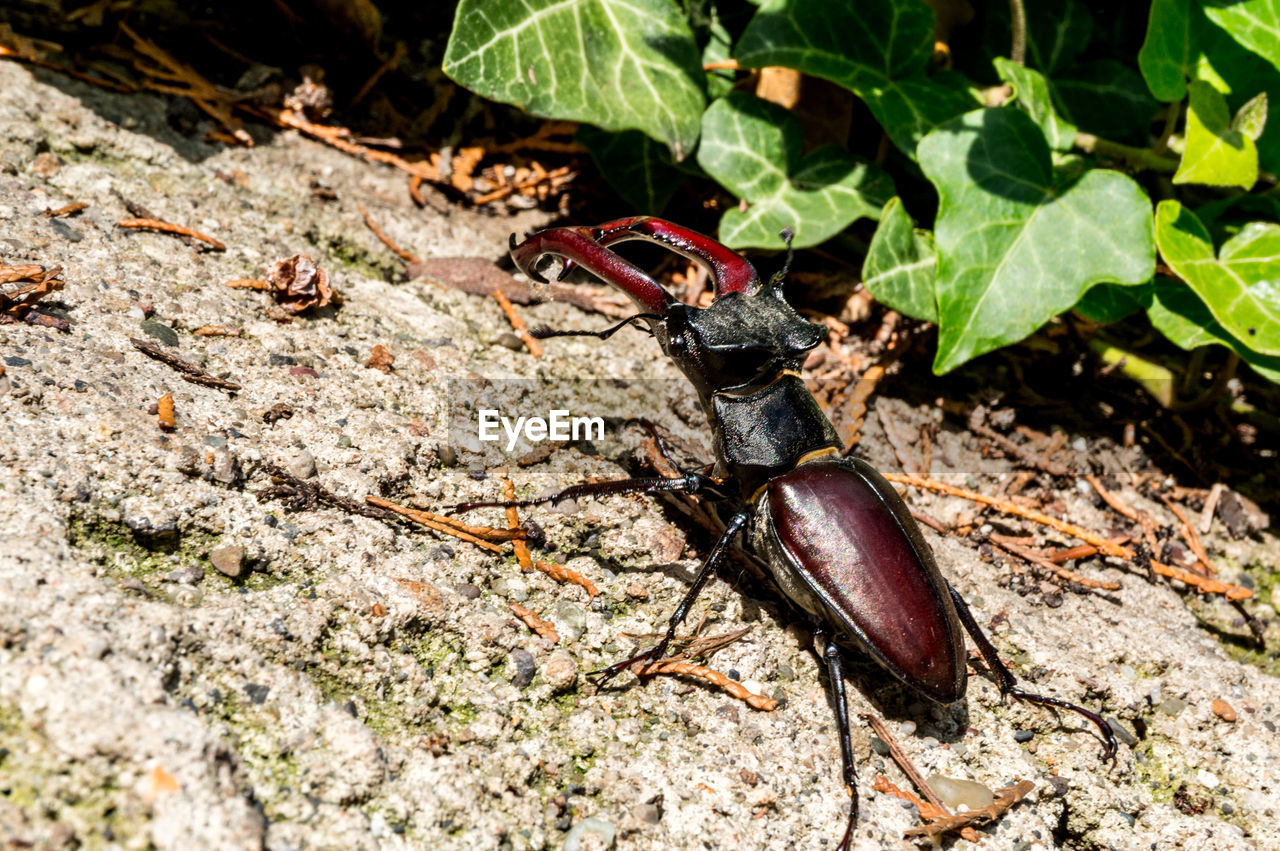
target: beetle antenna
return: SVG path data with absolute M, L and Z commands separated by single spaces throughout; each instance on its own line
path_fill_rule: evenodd
M 545 326 L 536 327 L 529 332 L 534 339 L 546 339 L 554 337 L 579 336 L 590 336 L 604 340 L 626 327 L 636 320 L 642 319 L 653 320 L 662 320 L 659 314 L 641 313 L 627 318 L 616 324 L 602 331 L 576 330 L 555 330 Z M 640 325 L 640 329 L 652 334 L 652 330 Z
M 792 244 L 794 237 L 794 229 L 788 226 L 781 229 L 779 234 L 786 244 L 786 254 L 783 266 L 772 277 L 770 283 L 772 287 L 777 288 L 781 286 L 789 271 L 794 255 L 794 251 Z

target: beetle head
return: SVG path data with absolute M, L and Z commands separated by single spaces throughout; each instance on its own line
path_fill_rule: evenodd
M 670 309 L 663 323 L 662 343 L 666 352 L 696 384 L 711 390 L 747 389 L 767 383 L 784 370 L 798 370 L 807 354 L 826 338 L 827 329 L 803 318 L 786 302 L 779 285 L 761 286 L 751 293 L 734 292 L 721 296 L 705 308 L 677 305 Z

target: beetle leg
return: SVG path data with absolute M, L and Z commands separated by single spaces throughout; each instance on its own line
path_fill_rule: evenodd
M 480 508 L 499 507 L 527 507 L 557 502 L 568 499 L 636 493 L 655 493 L 662 492 L 697 493 L 715 481 L 709 477 L 698 473 L 691 473 L 676 478 L 656 477 L 635 478 L 575 485 L 549 496 L 528 500 L 494 501 L 464 503 L 453 506 L 447 513 L 452 514 L 462 513 Z
M 853 758 L 850 723 L 847 704 L 842 659 L 840 650 L 833 637 L 819 630 L 818 635 L 823 644 L 823 658 L 826 665 L 829 682 L 829 695 L 836 715 L 841 751 L 843 777 L 847 792 L 850 796 L 850 812 L 845 833 L 836 851 L 846 851 L 849 847 L 854 827 L 858 818 L 857 776 Z
M 1018 687 L 1016 678 L 1000 660 L 998 652 L 980 628 L 962 596 L 948 582 L 948 588 L 961 622 L 974 641 L 983 659 L 997 678 L 1002 695 L 1040 705 L 1065 709 L 1080 715 L 1090 721 L 1099 729 L 1105 744 L 1103 760 L 1114 760 L 1118 749 L 1116 737 L 1109 724 L 1099 715 L 1076 704 L 1026 691 Z
M 589 674 L 597 688 L 601 688 L 611 679 L 639 662 L 651 662 L 661 659 L 667 648 L 675 638 L 677 629 L 684 620 L 701 592 L 716 570 L 719 563 L 728 551 L 733 539 L 744 526 L 749 518 L 749 513 L 742 512 L 734 515 L 729 521 L 724 532 L 712 549 L 689 590 L 669 621 L 667 632 L 659 642 L 648 650 L 626 660 Z

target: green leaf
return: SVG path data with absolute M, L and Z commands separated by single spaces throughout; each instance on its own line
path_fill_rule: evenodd
M 1280 198 L 1255 194 L 1245 194 L 1219 200 L 1197 208 L 1196 215 L 1210 232 L 1211 240 L 1215 244 L 1223 242 L 1235 235 L 1245 226 L 1254 221 L 1280 221 Z
M 1108 324 L 1119 321 L 1146 307 L 1149 300 L 1148 286 L 1124 286 L 1113 284 L 1100 284 L 1088 290 L 1073 309 L 1089 319 L 1100 324 Z
M 1152 94 L 1162 102 L 1180 102 L 1186 94 L 1186 79 L 1191 76 L 1200 52 L 1191 12 L 1192 0 L 1154 0 L 1151 7 L 1147 32 L 1138 56 L 1139 67 Z
M 938 319 L 935 285 L 937 261 L 933 238 L 931 232 L 916 229 L 900 198 L 893 197 L 881 212 L 879 224 L 868 249 L 862 272 L 864 285 L 876 300 L 908 316 L 936 323 Z
M 687 175 L 673 163 L 668 149 L 639 131 L 626 131 L 619 133 L 610 133 L 588 125 L 581 125 L 576 133 L 577 140 L 586 147 L 609 185 L 631 206 L 642 213 L 657 214 L 663 210 Z
M 704 66 L 711 63 L 729 60 L 732 55 L 732 38 L 721 22 L 716 7 L 711 7 L 708 26 L 708 40 L 702 52 L 702 62 Z M 724 70 L 706 71 L 706 84 L 708 95 L 712 99 L 723 97 L 733 89 L 735 79 L 733 70 Z
M 1101 170 L 1054 175 L 1049 149 L 1040 130 L 1025 113 L 1009 107 L 974 111 L 935 130 L 922 141 L 918 150 L 920 166 L 938 190 L 940 205 L 934 232 L 939 256 L 937 288 L 940 334 L 934 369 L 941 374 L 976 356 L 1028 336 L 1056 313 L 1069 309 L 1096 283 L 1141 284 L 1150 278 L 1154 264 L 1150 202 L 1136 183 L 1115 171 Z
M 1017 106 L 1029 115 L 1041 129 L 1051 148 L 1060 151 L 1070 150 L 1074 142 L 1077 128 L 1059 117 L 1053 105 L 1048 84 L 1044 76 L 1036 71 L 1017 64 L 1003 57 L 996 57 L 995 66 L 1002 80 L 1013 87 Z
M 1229 333 L 1253 351 L 1280 357 L 1280 225 L 1268 222 L 1252 222 L 1224 244 L 1216 257 L 1207 231 L 1196 215 L 1176 201 L 1161 201 L 1156 212 L 1156 240 L 1166 263 L 1204 302 L 1214 318 Z
M 783 248 L 784 244 L 778 234 L 784 226 L 794 228 L 796 248 L 815 245 L 840 232 L 859 217 L 875 217 L 893 192 L 892 182 L 881 169 L 854 159 L 847 150 L 835 145 L 821 146 L 802 158 L 803 142 L 800 122 L 786 109 L 744 93 L 735 93 L 714 103 L 703 116 L 702 141 L 697 154 L 697 163 L 720 184 L 749 203 L 746 212 L 734 208 L 725 212 L 719 227 L 719 240 L 733 247 Z
M 1031 66 L 1050 76 L 1072 65 L 1078 56 L 1089 44 L 1093 28 L 1092 16 L 1082 3 L 1071 0 L 1042 1 L 1027 4 L 1027 60 Z M 1007 4 L 1002 4 L 1001 10 L 1007 18 Z
M 1266 92 L 1261 92 L 1241 106 L 1232 120 L 1231 128 L 1242 133 L 1250 139 L 1256 141 L 1260 138 L 1265 129 L 1268 111 L 1268 98 Z
M 921 0 L 835 0 L 820 3 L 809 0 L 766 0 L 743 34 L 735 54 L 743 67 L 785 66 L 831 81 L 853 91 L 867 106 L 897 146 L 911 157 L 921 136 L 939 123 L 979 105 L 959 74 L 924 75 L 932 57 L 934 14 Z
M 1210 84 L 1202 81 L 1194 81 L 1189 85 L 1190 101 L 1187 119 L 1184 149 L 1179 167 L 1172 180 L 1176 184 L 1190 183 L 1217 186 L 1237 186 L 1247 191 L 1256 183 L 1258 175 L 1257 150 L 1253 140 L 1240 131 L 1232 129 L 1226 101 L 1222 94 Z
M 639 130 L 666 145 L 678 161 L 694 150 L 705 102 L 702 71 L 696 44 L 680 7 L 671 0 L 460 0 L 442 68 L 456 82 L 488 98 L 516 105 L 535 115 L 593 123 L 608 131 Z
M 1221 344 L 1231 349 L 1260 374 L 1274 382 L 1280 383 L 1280 358 L 1259 353 L 1251 349 L 1229 333 L 1216 321 L 1205 302 L 1193 291 L 1183 283 L 1159 276 L 1153 282 L 1151 303 L 1147 313 L 1153 326 L 1171 341 L 1183 349 L 1190 350 L 1209 344 Z
M 1121 63 L 1107 58 L 1077 65 L 1064 74 L 1050 79 L 1059 115 L 1079 127 L 1114 141 L 1125 141 L 1146 146 L 1149 124 L 1159 105 L 1150 95 L 1140 73 Z
M 1237 109 L 1263 90 L 1273 102 L 1280 98 L 1280 0 L 1246 0 L 1228 3 L 1223 0 L 1202 1 L 1204 6 L 1203 54 L 1194 76 L 1213 82 L 1228 95 L 1229 106 Z M 1280 170 L 1280 129 L 1274 126 L 1256 140 L 1261 168 L 1273 173 Z

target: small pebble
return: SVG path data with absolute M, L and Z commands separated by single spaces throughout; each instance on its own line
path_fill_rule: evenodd
M 479 587 L 470 583 L 460 583 L 455 586 L 455 590 L 463 599 L 472 600 L 478 599 L 481 595 L 481 591 Z
M 1216 789 L 1220 784 L 1219 778 L 1214 774 L 1206 770 L 1201 769 L 1197 774 L 1195 780 L 1198 784 L 1209 790 Z
M 1113 717 L 1108 717 L 1104 719 L 1115 735 L 1120 741 L 1130 747 L 1134 747 L 1138 742 L 1137 737 L 1126 727 L 1118 720 Z
M 556 693 L 570 690 L 576 684 L 578 672 L 576 663 L 567 651 L 557 650 L 552 653 L 543 667 L 543 677 Z
M 585 847 L 601 847 L 605 849 L 614 848 L 616 837 L 616 829 L 614 825 L 601 819 L 592 817 L 581 820 L 572 827 L 565 839 L 564 851 L 581 851 Z M 600 842 L 587 845 L 583 841 L 585 836 L 590 833 L 600 838 Z
M 890 754 L 890 747 L 881 739 L 873 736 L 871 739 L 871 747 L 878 755 L 885 756 Z
M 1023 743 L 1030 741 L 1034 738 L 1034 733 L 1030 731 L 1018 730 L 1013 733 L 1013 737 L 1016 742 Z
M 221 573 L 231 578 L 237 578 L 241 576 L 244 566 L 245 549 L 240 546 L 233 546 L 229 545 L 215 548 L 209 553 L 209 558 L 214 567 Z
M 944 803 L 954 811 L 965 806 L 971 811 L 990 806 L 994 800 L 994 794 L 991 789 L 981 783 L 934 774 L 927 779 L 927 783 Z
M 1183 711 L 1188 706 L 1187 702 L 1175 697 L 1168 697 L 1157 706 L 1157 711 L 1170 716 L 1175 717 Z
M 316 475 L 317 471 L 315 458 L 310 452 L 304 449 L 297 453 L 285 466 L 286 471 L 297 478 L 303 480 L 308 479 Z
M 203 580 L 205 576 L 205 572 L 203 568 L 195 564 L 189 564 L 178 568 L 170 573 L 167 577 L 169 581 L 180 584 L 193 585 Z
M 661 810 L 654 804 L 642 804 L 635 811 L 636 817 L 641 821 L 650 824 L 658 824 L 662 816 Z
M 158 340 L 165 345 L 176 348 L 179 344 L 179 338 L 177 333 L 172 328 L 159 322 L 150 320 L 145 320 L 140 323 L 139 327 L 145 334 Z
M 529 685 L 536 673 L 537 669 L 536 663 L 532 654 L 521 648 L 515 648 L 509 655 L 512 670 L 510 681 L 513 686 L 522 689 Z
M 1236 712 L 1232 706 L 1224 700 L 1219 698 L 1214 700 L 1211 705 L 1211 709 L 1214 714 L 1226 722 L 1232 723 L 1236 721 L 1237 717 Z
M 587 613 L 583 607 L 568 600 L 559 600 L 556 605 L 553 619 L 558 633 L 572 641 L 579 639 L 585 633 Z
M 500 345 L 512 350 L 521 350 L 525 347 L 523 340 L 515 334 L 510 332 L 504 332 L 498 336 L 496 342 Z

